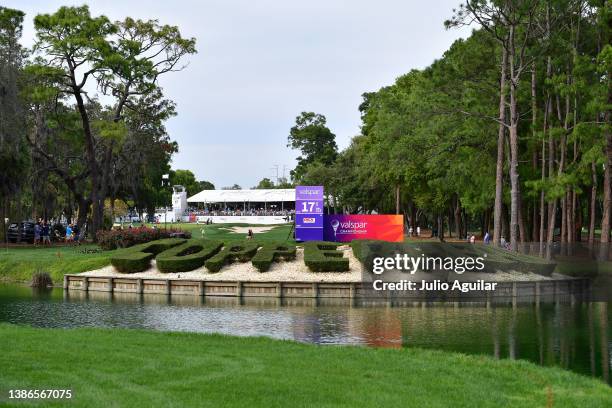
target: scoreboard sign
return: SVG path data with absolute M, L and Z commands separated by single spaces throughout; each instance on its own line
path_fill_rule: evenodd
M 297 241 L 304 241 L 323 240 L 324 218 L 324 213 L 323 186 L 296 186 L 296 202 L 295 235 Z

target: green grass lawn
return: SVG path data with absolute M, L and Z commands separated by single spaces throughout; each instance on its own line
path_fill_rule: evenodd
M 38 271 L 49 272 L 55 284 L 61 284 L 64 273 L 78 273 L 89 270 L 100 268 L 110 263 L 110 255 L 113 251 L 86 252 L 90 250 L 98 250 L 97 245 L 65 246 L 46 247 L 29 245 L 21 247 L 12 247 L 7 250 L 3 248 L 0 249 L 0 281 L 21 282 L 30 281 L 33 274 Z
M 103 251 L 95 253 L 86 253 L 86 250 L 94 250 L 99 247 L 93 245 L 71 246 L 35 247 L 30 244 L 18 247 L 11 247 L 7 250 L 0 247 L 0 281 L 11 282 L 29 282 L 33 274 L 39 271 L 48 272 L 51 276 L 55 284 L 61 284 L 64 274 L 77 273 L 100 268 L 110 264 L 110 258 L 114 251 Z M 191 231 L 193 238 L 217 239 L 227 242 L 245 239 L 246 234 L 237 234 L 230 230 L 231 226 L 248 226 L 248 224 L 222 224 L 202 225 L 186 224 L 174 224 L 173 227 Z M 255 234 L 255 239 L 262 244 L 268 242 L 285 242 L 289 238 L 289 242 L 295 242 L 289 234 L 291 225 L 279 225 L 268 231 Z M 204 228 L 204 236 L 200 233 Z
M 72 389 L 74 406 L 100 407 L 117 406 L 142 407 L 161 406 L 260 407 L 328 407 L 333 406 L 412 407 L 612 407 L 612 389 L 600 381 L 556 368 L 544 368 L 524 361 L 494 360 L 490 358 L 416 349 L 379 349 L 355 347 L 318 346 L 260 338 L 244 338 L 214 335 L 115 329 L 40 329 L 0 324 L 0 343 L 12 345 L 0 352 L 0 404 L 7 403 L 8 389 Z M 47 401 L 45 406 L 59 406 L 63 403 Z M 37 405 L 33 402 L 14 406 Z
M 271 230 L 264 232 L 254 234 L 254 239 L 260 243 L 273 242 L 284 242 L 288 241 L 294 244 L 293 234 L 290 234 L 291 229 L 291 225 L 286 224 L 275 226 L 240 224 L 213 224 L 209 225 L 197 224 L 177 224 L 175 227 L 191 231 L 194 238 L 198 238 L 202 237 L 210 239 L 216 239 L 228 242 L 245 239 L 247 233 L 235 233 L 230 229 L 233 227 L 273 227 Z M 204 230 L 204 234 L 202 236 L 202 230 Z

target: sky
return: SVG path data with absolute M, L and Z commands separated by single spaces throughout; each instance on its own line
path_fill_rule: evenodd
M 53 12 L 63 5 L 89 5 L 92 15 L 103 14 L 115 21 L 127 16 L 143 19 L 158 19 L 160 23 L 178 26 L 183 36 L 196 38 L 198 53 L 187 58 L 188 65 L 182 72 L 166 74 L 160 81 L 166 95 L 177 103 L 178 115 L 167 122 L 168 133 L 179 145 L 179 152 L 173 157 L 172 168 L 193 170 L 197 179 L 212 181 L 217 188 L 238 184 L 245 188 L 254 187 L 264 176 L 273 180 L 289 174 L 299 153 L 287 147 L 287 135 L 301 111 L 313 111 L 327 116 L 328 126 L 336 135 L 339 148 L 344 149 L 360 130 L 359 106 L 362 94 L 392 84 L 397 77 L 414 69 L 424 68 L 442 55 L 457 38 L 469 36 L 470 28 L 445 30 L 443 24 L 461 0 L 364 0 L 312 0 L 304 1 L 282 0 L 93 0 L 88 2 L 65 0 L 3 0 L 1 5 L 26 11 L 23 40 L 24 45 L 31 46 L 35 39 L 32 20 L 36 14 Z

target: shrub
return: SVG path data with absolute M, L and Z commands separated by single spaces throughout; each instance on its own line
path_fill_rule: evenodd
M 143 227 L 114 230 L 108 230 L 98 231 L 96 236 L 99 246 L 105 250 L 111 250 L 121 248 L 127 248 L 135 245 L 149 242 L 161 239 L 170 238 L 172 234 L 183 233 L 187 239 L 192 237 L 190 232 L 172 228 L 168 229 L 149 228 Z
M 128 273 L 134 273 L 143 271 L 149 268 L 151 260 L 158 254 L 168 249 L 185 243 L 186 239 L 171 238 L 154 241 L 134 246 L 119 252 L 110 258 L 111 263 L 119 272 Z
M 237 261 L 242 262 L 246 262 L 252 259 L 260 245 L 253 241 L 241 241 L 229 245 L 212 257 L 205 261 L 205 267 L 212 272 L 217 272 L 225 265 Z
M 373 253 L 379 253 L 383 251 L 386 247 L 393 246 L 393 243 L 389 243 L 384 241 L 374 240 L 355 240 L 351 241 L 350 245 L 354 256 L 364 265 L 368 263 L 369 259 Z
M 284 260 L 293 260 L 296 256 L 296 249 L 295 245 L 287 244 L 270 243 L 264 245 L 255 255 L 252 259 L 252 263 L 260 272 L 264 272 L 268 270 L 273 262 L 283 259 Z
M 189 271 L 196 269 L 204 265 L 205 261 L 217 253 L 223 247 L 223 242 L 210 240 L 191 240 L 181 245 L 168 249 L 156 256 L 157 267 L 160 271 L 165 273 Z
M 37 271 L 39 272 L 34 273 L 32 277 L 32 280 L 30 286 L 36 288 L 46 288 L 53 285 L 52 279 L 49 273 L 45 272 Z
M 341 244 L 333 242 L 315 241 L 311 241 L 304 244 L 304 262 L 309 269 L 314 272 L 343 272 L 349 270 L 349 259 L 343 257 L 343 253 L 336 250 Z

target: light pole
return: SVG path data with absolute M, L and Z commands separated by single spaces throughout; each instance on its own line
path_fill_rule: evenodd
M 169 185 L 169 174 L 165 174 L 163 175 L 162 176 L 162 187 Z M 164 227 L 166 231 L 167 229 L 167 207 L 165 203 L 164 210 Z

